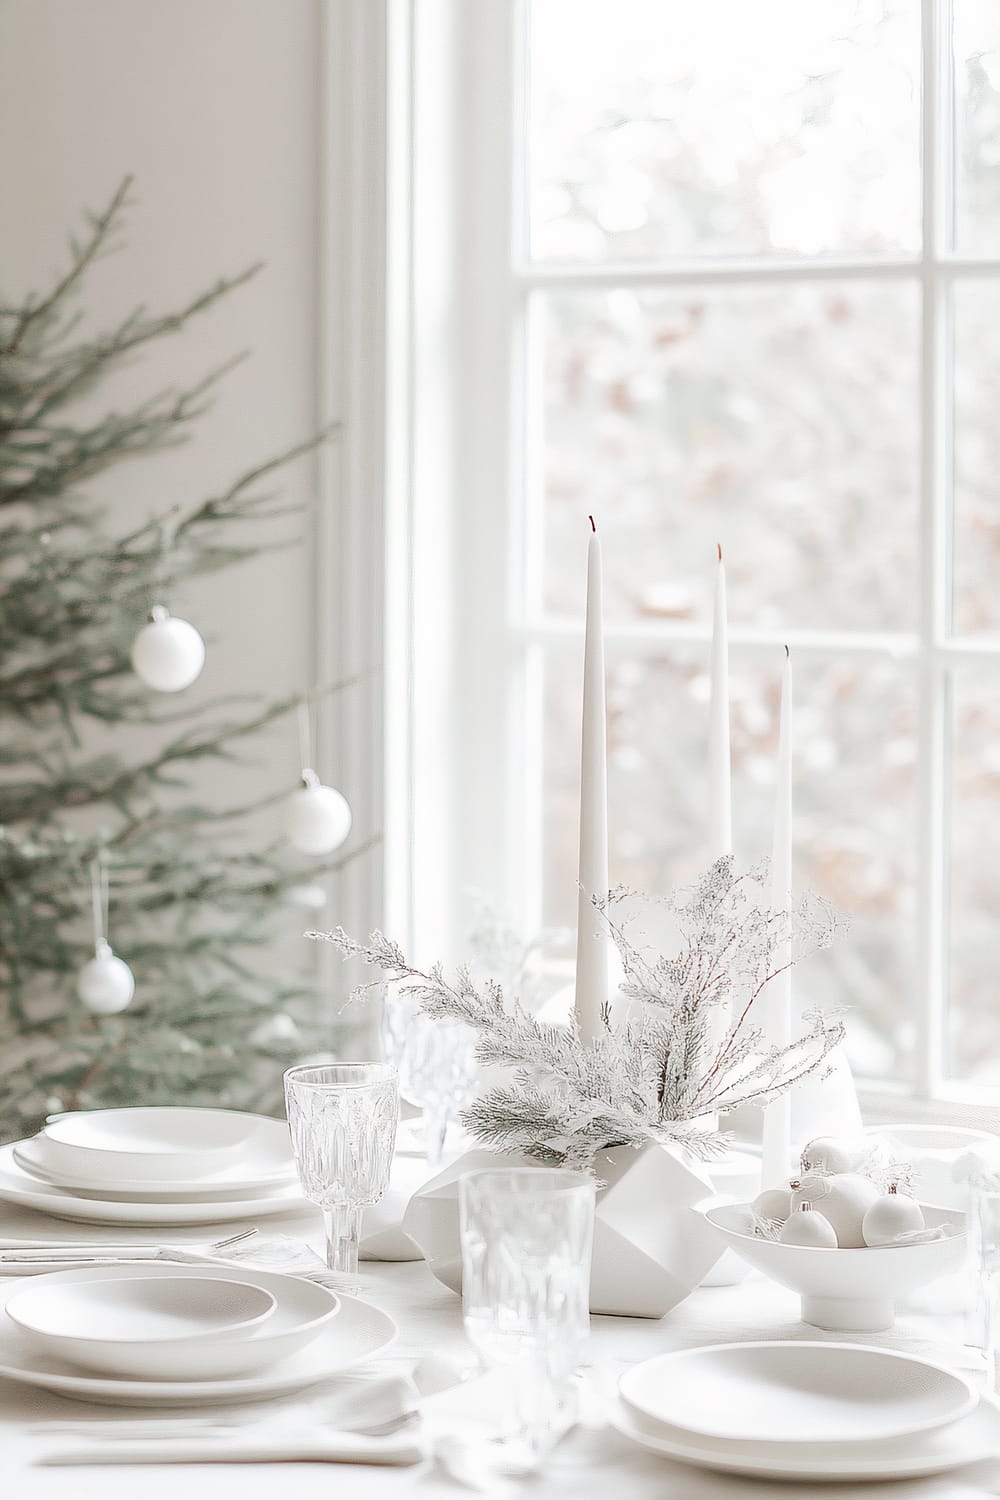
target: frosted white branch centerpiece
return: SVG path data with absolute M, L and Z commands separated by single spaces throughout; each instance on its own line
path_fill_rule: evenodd
M 427 1017 L 469 1025 L 477 1035 L 478 1061 L 507 1075 L 484 1088 L 461 1116 L 465 1128 L 482 1146 L 538 1165 L 593 1169 L 600 1182 L 592 1289 L 601 1311 L 659 1317 L 693 1288 L 721 1254 L 721 1244 L 693 1207 L 712 1190 L 698 1163 L 719 1156 L 726 1146 L 710 1117 L 749 1104 L 763 1106 L 821 1070 L 828 1054 L 844 1036 L 841 1021 L 813 1013 L 804 1033 L 781 1048 L 766 1045 L 753 1009 L 776 971 L 775 957 L 793 936 L 796 959 L 831 942 L 840 924 L 829 905 L 805 896 L 794 913 L 772 911 L 766 903 L 767 866 L 738 873 L 729 854 L 717 860 L 694 885 L 652 903 L 619 888 L 593 903 L 593 922 L 605 924 L 621 955 L 629 1014 L 613 1026 L 607 1013 L 596 1035 L 584 1039 L 577 1027 L 542 1023 L 492 980 L 477 984 L 464 966 L 449 977 L 439 963 L 424 971 L 410 965 L 400 947 L 377 931 L 363 944 L 339 930 L 308 935 L 331 943 L 347 958 L 361 959 L 414 999 Z M 457 1246 L 457 1180 L 470 1167 L 459 1161 L 414 1196 L 403 1224 L 432 1264 L 453 1267 L 442 1279 L 453 1285 Z M 676 928 L 677 951 L 666 957 L 635 931 L 635 902 Z M 730 1018 L 720 1035 L 718 1016 Z

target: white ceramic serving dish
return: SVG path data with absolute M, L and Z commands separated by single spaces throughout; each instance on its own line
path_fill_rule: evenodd
M 253 1116 L 234 1111 L 180 1107 L 140 1107 L 76 1112 L 53 1117 L 42 1130 L 47 1158 L 53 1169 L 115 1186 L 123 1180 L 143 1179 L 149 1184 L 182 1181 L 229 1165 L 251 1134 Z
M 221 1283 L 243 1282 L 269 1293 L 276 1300 L 272 1314 L 241 1337 L 204 1342 L 194 1365 L 181 1351 L 168 1368 L 159 1364 L 155 1346 L 147 1346 L 148 1359 L 131 1363 L 127 1371 L 120 1364 L 116 1373 L 103 1364 L 101 1370 L 123 1379 L 139 1379 L 160 1383 L 166 1380 L 199 1381 L 224 1380 L 286 1359 L 314 1342 L 338 1314 L 341 1299 L 332 1290 L 302 1278 L 241 1267 L 215 1266 L 177 1266 L 160 1263 L 133 1264 L 83 1267 L 35 1277 L 27 1291 L 38 1288 L 40 1295 L 103 1281 L 125 1281 L 139 1277 L 209 1281 Z M 50 1346 L 43 1353 L 37 1336 L 20 1329 L 24 1341 L 37 1355 L 68 1369 L 80 1362 L 71 1349 L 72 1339 L 58 1351 Z
M 7 1299 L 6 1314 L 40 1351 L 115 1377 L 192 1379 L 229 1377 L 268 1362 L 267 1342 L 254 1342 L 249 1336 L 272 1316 L 278 1306 L 273 1292 L 245 1280 L 136 1274 L 117 1278 L 59 1282 L 55 1278 L 39 1277 Z
M 91 1404 L 167 1409 L 180 1407 L 200 1409 L 212 1406 L 268 1400 L 312 1386 L 381 1353 L 394 1339 L 397 1329 L 389 1315 L 357 1299 L 344 1296 L 336 1319 L 325 1319 L 308 1345 L 286 1355 L 273 1365 L 230 1378 L 186 1381 L 120 1379 L 83 1372 L 63 1360 L 37 1352 L 12 1322 L 0 1316 L 0 1376 Z M 279 1303 L 272 1321 L 294 1322 L 294 1315 L 308 1317 L 318 1286 L 298 1278 L 259 1272 L 252 1278 L 272 1290 Z M 0 1299 L 6 1289 L 0 1286 Z
M 5 1200 L 60 1219 L 111 1226 L 138 1225 L 171 1227 L 220 1224 L 248 1220 L 254 1221 L 268 1215 L 304 1212 L 308 1208 L 296 1179 L 265 1194 L 251 1198 L 208 1197 L 195 1199 L 159 1200 L 154 1198 L 117 1200 L 85 1198 L 29 1175 L 18 1166 L 14 1153 L 17 1143 L 0 1147 L 0 1201 Z
M 799 1247 L 757 1237 L 753 1234 L 751 1204 L 716 1205 L 709 1202 L 699 1208 L 727 1245 L 771 1279 L 801 1295 L 801 1320 L 819 1328 L 838 1330 L 877 1331 L 893 1326 L 895 1298 L 960 1266 L 966 1254 L 965 1215 L 953 1211 L 922 1204 L 927 1227 L 945 1227 L 948 1237 L 904 1246 L 852 1249 Z
M 970 1413 L 953 1424 L 901 1438 L 848 1445 L 755 1444 L 698 1438 L 675 1433 L 646 1419 L 619 1400 L 609 1412 L 612 1427 L 648 1452 L 700 1468 L 762 1479 L 816 1483 L 883 1481 L 923 1477 L 952 1471 L 980 1461 L 994 1460 L 1000 1448 L 1000 1408 L 994 1398 L 984 1396 Z
M 988 1155 L 1000 1151 L 1000 1137 L 989 1132 L 954 1126 L 939 1126 L 917 1123 L 903 1123 L 864 1129 L 863 1138 L 872 1146 L 882 1144 L 894 1155 L 898 1154 L 913 1170 L 912 1193 L 923 1201 L 947 1208 L 964 1209 L 968 1196 L 967 1181 L 956 1179 L 956 1168 L 961 1159 L 978 1150 Z
M 977 1392 L 963 1376 L 901 1352 L 854 1344 L 786 1340 L 714 1345 L 666 1353 L 633 1366 L 620 1378 L 620 1398 L 642 1416 L 670 1428 L 673 1436 L 764 1444 L 848 1444 L 884 1440 L 930 1430 L 962 1418 L 977 1404 Z

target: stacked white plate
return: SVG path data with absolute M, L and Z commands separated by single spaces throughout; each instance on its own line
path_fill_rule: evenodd
M 1000 1408 L 991 1398 L 979 1397 L 963 1375 L 896 1351 L 853 1344 L 804 1341 L 776 1341 L 703 1347 L 662 1355 L 634 1367 L 622 1377 L 613 1425 L 645 1449 L 695 1466 L 763 1478 L 839 1482 L 917 1477 L 942 1472 L 995 1455 L 1000 1445 Z
M 178 1107 L 140 1107 L 72 1113 L 53 1117 L 36 1137 L 0 1148 L 0 1198 L 61 1218 L 103 1224 L 187 1225 L 226 1222 L 293 1210 L 303 1206 L 286 1123 L 254 1114 L 224 1110 Z
M 39 1276 L 1 1288 L 5 1311 L 0 1316 L 0 1375 L 76 1399 L 110 1405 L 167 1407 L 257 1401 L 302 1389 L 375 1355 L 390 1343 L 397 1332 L 391 1319 L 377 1308 L 302 1278 L 244 1267 L 130 1264 L 85 1267 Z

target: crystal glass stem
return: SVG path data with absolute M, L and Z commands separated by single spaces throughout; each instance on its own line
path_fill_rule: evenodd
M 576 1394 L 572 1379 L 563 1374 L 560 1378 L 554 1377 L 542 1357 L 527 1361 L 518 1367 L 518 1377 L 513 1386 L 501 1436 L 502 1460 L 513 1473 L 521 1466 L 527 1474 L 532 1472 L 544 1459 L 572 1420 L 569 1413 L 575 1410 Z
M 363 1211 L 363 1207 L 347 1204 L 339 1204 L 323 1210 L 326 1233 L 327 1263 L 330 1270 L 354 1277 L 358 1272 L 358 1253 Z
M 449 1122 L 449 1113 L 445 1110 L 438 1111 L 427 1110 L 425 1114 L 425 1152 L 429 1167 L 436 1171 L 442 1165 Z

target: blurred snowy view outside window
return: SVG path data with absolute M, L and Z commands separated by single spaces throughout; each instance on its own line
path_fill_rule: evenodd
M 1000 810 L 1000 0 L 525 0 L 521 41 L 524 165 L 514 176 L 527 351 L 521 397 L 527 442 L 523 534 L 524 649 L 539 658 L 544 922 L 575 922 L 582 568 L 581 527 L 593 511 L 603 531 L 606 581 L 612 878 L 656 893 L 689 876 L 704 858 L 709 625 L 715 542 L 724 545 L 729 581 L 736 853 L 752 859 L 770 849 L 780 647 L 790 641 L 796 667 L 796 883 L 824 892 L 852 921 L 848 937 L 798 973 L 799 1000 L 845 1004 L 854 1066 L 864 1077 L 918 1086 L 1000 1083 L 1000 858 L 992 835 Z

